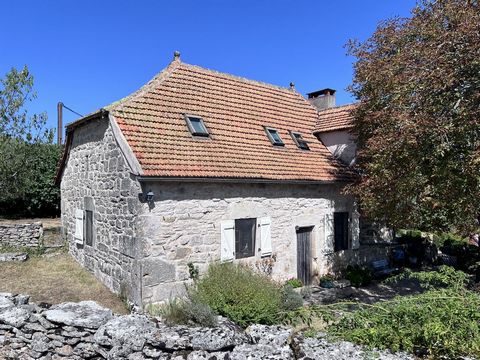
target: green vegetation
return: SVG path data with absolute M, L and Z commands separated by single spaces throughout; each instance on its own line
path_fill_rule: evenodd
M 349 44 L 349 53 L 355 57 L 353 85 L 349 88 L 359 103 L 354 112 L 354 131 L 358 140 L 357 164 L 361 178 L 349 189 L 359 200 L 364 216 L 372 220 L 385 221 L 391 228 L 414 228 L 430 231 L 450 231 L 455 229 L 465 234 L 478 228 L 478 204 L 480 200 L 480 164 L 478 151 L 480 138 L 480 110 L 479 106 L 480 82 L 479 72 L 480 44 L 477 25 L 480 21 L 480 3 L 476 1 L 454 0 L 419 0 L 408 19 L 396 17 L 381 22 L 370 38 L 363 42 L 353 41 Z
M 349 265 L 346 269 L 345 278 L 350 281 L 351 285 L 355 287 L 365 286 L 370 284 L 372 280 L 372 273 L 368 268 L 356 265 L 352 266 Z
M 193 300 L 207 305 L 215 312 L 230 319 L 241 326 L 247 326 L 254 323 L 265 324 L 274 324 L 279 322 L 279 313 L 284 310 L 286 306 L 295 303 L 291 299 L 293 291 L 282 291 L 282 287 L 263 274 L 257 273 L 245 266 L 228 263 L 218 263 L 210 265 L 207 272 L 195 285 L 190 291 L 190 296 Z
M 62 148 L 53 144 L 53 130 L 45 129 L 47 117 L 45 113 L 29 116 L 25 109 L 28 103 L 37 97 L 33 87 L 33 77 L 25 66 L 20 72 L 13 67 L 0 81 L 0 175 L 0 190 L 0 216 L 15 216 L 38 217 L 55 216 L 59 214 L 60 204 L 59 189 L 52 183 Z
M 168 325 L 185 324 L 183 325 L 195 324 L 208 327 L 212 327 L 217 325 L 217 317 L 216 315 L 209 306 L 202 303 L 192 301 L 190 298 L 181 299 L 175 298 L 170 300 L 166 303 L 161 305 L 154 305 L 154 304 L 147 306 L 147 311 L 150 315 L 163 317 Z
M 0 253 L 19 253 L 17 252 L 27 253 L 29 257 L 38 257 L 44 254 L 46 250 L 42 245 L 38 245 L 40 246 L 32 247 L 20 247 L 4 246 L 0 246 Z
M 424 293 L 417 295 L 398 297 L 391 300 L 371 305 L 363 304 L 358 304 L 359 309 L 353 312 L 347 312 L 336 322 L 329 327 L 328 331 L 332 336 L 365 345 L 371 348 L 386 349 L 397 351 L 401 350 L 435 358 L 445 357 L 454 358 L 461 356 L 480 356 L 480 313 L 478 309 L 480 305 L 480 295 L 465 288 L 469 276 L 462 272 L 446 266 L 441 266 L 438 271 L 422 272 L 413 272 L 409 271 L 391 278 L 391 282 L 407 278 L 418 280 L 423 287 L 429 290 Z
M 289 285 L 293 288 L 301 288 L 303 285 L 302 281 L 299 279 L 295 278 L 291 278 L 287 280 L 285 284 L 288 285 Z

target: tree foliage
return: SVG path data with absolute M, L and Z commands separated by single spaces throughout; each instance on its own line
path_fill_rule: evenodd
M 480 8 L 478 1 L 460 0 L 423 0 L 413 9 L 411 18 L 395 18 L 381 23 L 371 37 L 363 43 L 351 40 L 348 52 L 356 57 L 353 85 L 349 88 L 360 102 L 354 112 L 356 133 L 359 145 L 357 164 L 361 179 L 350 190 L 359 197 L 364 214 L 373 219 L 386 220 L 389 225 L 398 228 L 407 227 L 428 230 L 446 230 L 453 229 L 466 231 L 476 227 L 479 213 L 480 195 Z
M 53 177 L 60 153 L 60 147 L 52 144 L 53 138 L 53 130 L 46 128 L 47 117 L 45 113 L 29 116 L 26 109 L 26 105 L 36 98 L 33 77 L 26 66 L 22 70 L 12 69 L 0 81 L 0 215 L 48 216 L 57 214 L 59 209 L 59 192 L 53 183 Z

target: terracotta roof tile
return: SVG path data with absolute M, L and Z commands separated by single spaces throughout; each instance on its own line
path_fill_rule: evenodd
M 312 131 L 317 121 L 317 112 L 301 95 L 292 90 L 249 80 L 183 63 L 176 60 L 137 92 L 105 108 L 116 118 L 120 128 L 142 167 L 144 176 L 179 177 L 247 178 L 257 179 L 330 181 L 351 179 L 351 174 L 348 169 L 334 159 L 326 148 L 313 136 Z M 184 118 L 184 113 L 201 116 L 210 134 L 210 138 L 195 138 L 190 134 Z M 272 127 L 278 130 L 285 147 L 273 146 L 265 133 L 264 126 Z M 309 143 L 310 151 L 297 148 L 288 131 L 299 131 Z
M 348 129 L 353 127 L 353 118 L 351 112 L 356 106 L 356 104 L 349 104 L 347 105 L 339 106 L 319 111 L 319 118 L 317 123 L 313 132 L 316 133 L 334 131 L 339 130 Z

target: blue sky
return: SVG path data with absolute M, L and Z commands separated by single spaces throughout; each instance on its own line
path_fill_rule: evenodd
M 28 107 L 30 112 L 48 112 L 50 127 L 56 127 L 56 105 L 59 100 L 83 115 L 130 94 L 150 79 L 171 61 L 174 50 L 180 50 L 182 61 L 252 79 L 287 87 L 291 81 L 295 82 L 297 90 L 302 94 L 328 87 L 337 89 L 337 105 L 355 101 L 345 89 L 351 83 L 353 58 L 346 56 L 345 43 L 351 38 L 365 40 L 375 29 L 380 20 L 397 16 L 409 16 L 411 8 L 416 4 L 414 0 L 344 0 L 240 0 L 232 1 L 210 0 L 158 1 L 150 0 L 122 1 L 85 0 L 79 1 L 28 1 L 1 1 L 2 29 L 0 60 L 0 77 L 12 67 L 19 68 L 26 64 L 34 76 L 38 99 Z M 65 123 L 77 119 L 76 115 L 65 112 Z

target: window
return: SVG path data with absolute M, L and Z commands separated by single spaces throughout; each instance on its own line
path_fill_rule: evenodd
M 208 131 L 206 128 L 202 118 L 197 116 L 185 115 L 185 119 L 188 127 L 193 136 L 201 136 L 208 137 L 209 135 Z
M 284 146 L 284 144 L 277 130 L 272 128 L 265 127 L 265 130 L 269 139 L 273 145 L 280 146 Z
M 290 131 L 290 134 L 295 143 L 300 149 L 309 150 L 308 142 L 305 140 L 303 138 L 301 133 L 297 132 Z
M 349 250 L 349 212 L 334 212 L 334 251 Z
M 93 244 L 93 211 L 87 210 L 85 210 L 85 241 L 86 245 L 92 246 Z
M 248 219 L 235 219 L 235 258 L 238 259 L 255 256 L 255 242 L 256 218 L 250 218 Z

